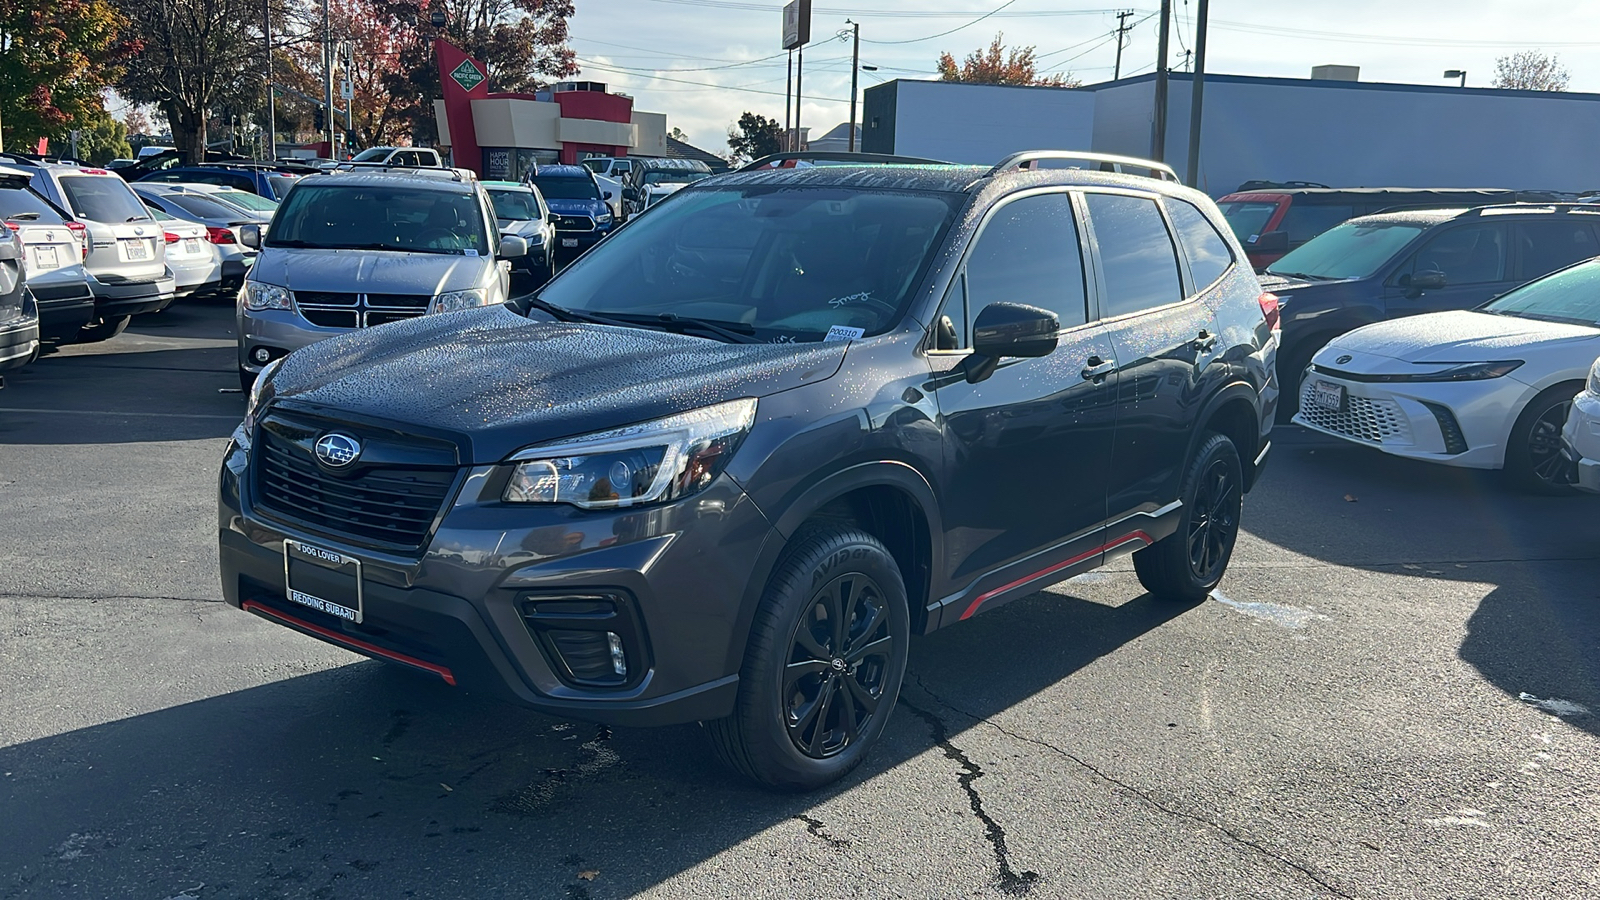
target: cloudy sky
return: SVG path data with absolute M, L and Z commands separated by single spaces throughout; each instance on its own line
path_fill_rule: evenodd
M 1600 3 L 1583 0 L 1212 0 L 1207 71 L 1232 74 L 1305 77 L 1313 65 L 1324 63 L 1359 65 L 1363 81 L 1444 84 L 1443 70 L 1466 68 L 1468 86 L 1489 86 L 1496 57 L 1530 48 L 1558 54 L 1572 76 L 1570 91 L 1600 91 Z M 861 61 L 880 70 L 861 74 L 862 89 L 895 78 L 934 78 L 934 63 L 942 50 L 961 56 L 1004 32 L 1007 45 L 1035 45 L 1042 72 L 1070 71 L 1086 83 L 1111 79 L 1116 53 L 1115 12 L 1130 8 L 1134 24 L 1123 51 L 1123 75 L 1148 73 L 1155 66 L 1157 10 L 1154 0 L 1140 6 L 1114 7 L 1097 0 L 814 0 L 812 43 L 806 48 L 804 123 L 816 135 L 848 119 L 850 43 L 833 37 L 850 19 L 861 23 Z M 786 57 L 781 48 L 781 0 L 581 0 L 570 26 L 584 79 L 601 81 L 636 98 L 636 108 L 668 114 L 668 124 L 686 130 L 692 143 L 715 152 L 725 151 L 728 126 L 746 109 L 783 121 Z M 1175 22 L 1172 46 L 1175 67 L 1193 45 L 1195 0 L 1173 0 Z

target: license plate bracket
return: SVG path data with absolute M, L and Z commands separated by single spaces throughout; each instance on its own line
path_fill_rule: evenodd
M 60 258 L 56 246 L 39 246 L 34 248 L 36 265 L 42 270 L 53 270 L 61 266 Z
M 563 238 L 561 241 L 561 246 L 565 248 L 573 248 L 577 247 L 579 242 L 577 238 Z
M 357 558 L 287 538 L 284 542 L 285 597 L 292 602 L 359 624 L 364 618 L 363 574 L 361 561 Z
M 201 243 L 198 238 L 186 238 L 183 242 L 183 248 L 185 252 L 192 255 L 198 254 L 202 251 Z
M 1336 411 L 1343 411 L 1345 402 L 1345 388 L 1341 385 L 1320 381 L 1313 383 L 1313 401 L 1320 407 Z
M 136 260 L 147 260 L 151 258 L 150 250 L 143 239 L 125 239 L 122 242 L 126 252 L 127 259 L 131 261 Z

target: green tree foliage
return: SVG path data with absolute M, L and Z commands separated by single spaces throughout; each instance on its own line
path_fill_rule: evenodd
M 51 149 L 65 155 L 71 146 L 70 133 L 74 128 L 79 131 L 77 160 L 93 165 L 104 165 L 113 159 L 132 157 L 133 152 L 127 139 L 128 133 L 125 125 L 118 121 L 101 107 L 96 107 L 51 138 Z
M 1077 87 L 1082 83 L 1069 73 L 1038 76 L 1035 47 L 1031 46 L 1007 50 L 1003 43 L 1003 34 L 997 33 L 990 45 L 971 53 L 958 65 L 953 55 L 947 52 L 941 54 L 936 64 L 942 81 L 1005 85 L 1035 85 L 1065 87 Z
M 777 121 L 748 111 L 741 114 L 736 125 L 728 130 L 728 145 L 735 160 L 749 160 L 780 152 L 782 141 L 782 125 Z
M 104 115 L 101 91 L 118 76 L 117 64 L 135 47 L 118 40 L 123 19 L 106 0 L 0 0 L 0 107 L 3 111 L 3 139 L 7 149 L 35 142 L 39 137 L 55 137 L 73 122 L 86 123 L 96 114 Z

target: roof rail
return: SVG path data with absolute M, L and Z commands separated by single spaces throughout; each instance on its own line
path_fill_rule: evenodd
M 1545 202 L 1533 201 L 1518 201 L 1520 202 L 1491 204 L 1471 207 L 1464 211 L 1463 216 L 1471 216 L 1496 215 L 1508 213 L 1519 213 L 1525 211 L 1529 214 L 1547 210 L 1553 212 L 1565 211 L 1570 212 L 1575 210 L 1592 211 L 1595 204 L 1572 201 Z
M 448 177 L 457 182 L 476 181 L 478 176 L 472 170 L 463 168 L 433 167 L 379 163 L 356 162 L 346 161 L 323 171 L 325 175 L 343 172 L 355 174 L 404 174 L 440 178 Z
M 770 154 L 754 160 L 733 170 L 738 173 L 773 168 L 791 168 L 783 164 L 790 162 L 850 164 L 946 165 L 950 162 L 907 156 L 859 152 L 819 151 L 803 151 Z
M 1010 171 L 1035 168 L 1033 163 L 1043 160 L 1068 160 L 1095 163 L 1098 170 L 1126 174 L 1125 168 L 1147 169 L 1150 177 L 1173 182 L 1180 182 L 1175 172 L 1170 166 L 1160 162 L 1132 157 L 1083 151 L 1034 150 L 1014 153 L 1004 158 L 988 172 L 989 177 Z

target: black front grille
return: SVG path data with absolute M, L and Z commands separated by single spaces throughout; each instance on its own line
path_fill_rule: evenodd
M 431 304 L 432 295 L 390 294 L 366 294 L 366 306 L 373 308 L 424 310 Z
M 316 326 L 346 329 L 370 327 L 419 316 L 426 313 L 432 301 L 432 295 L 394 294 L 367 294 L 332 292 L 296 291 L 295 296 L 296 305 L 302 317 Z
M 312 458 L 308 443 L 289 439 L 268 425 L 259 429 L 254 464 L 256 505 L 266 513 L 306 524 L 332 535 L 417 549 L 423 544 L 438 512 L 449 495 L 456 476 L 455 467 L 356 466 L 350 475 L 329 473 Z
M 558 231 L 592 231 L 595 226 L 594 220 L 587 216 L 563 216 L 559 217 L 556 226 Z
M 356 307 L 360 294 L 353 293 L 302 291 L 295 291 L 294 295 L 297 302 L 303 305 L 336 306 Z

